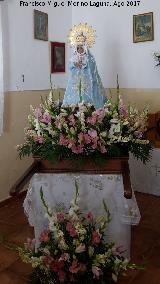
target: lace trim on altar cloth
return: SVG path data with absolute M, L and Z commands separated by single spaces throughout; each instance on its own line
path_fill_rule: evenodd
M 83 196 L 82 192 L 81 200 L 82 206 L 85 211 L 92 209 L 94 210 L 97 209 L 97 202 L 94 201 L 95 204 L 90 205 L 90 197 L 98 199 L 99 204 L 104 198 L 107 204 L 112 215 L 117 212 L 120 218 L 120 221 L 125 224 L 134 225 L 138 224 L 140 220 L 140 214 L 138 206 L 135 197 L 134 192 L 132 199 L 125 199 L 123 196 L 123 188 L 120 189 L 122 183 L 122 179 L 121 175 L 98 175 L 97 177 L 90 175 L 86 183 L 86 176 L 82 175 L 64 174 L 53 175 L 49 174 L 36 174 L 32 180 L 29 187 L 23 206 L 24 206 L 24 211 L 28 219 L 31 226 L 35 226 L 37 220 L 44 220 L 45 212 L 41 202 L 39 190 L 42 187 L 46 201 L 47 201 L 49 206 L 53 208 L 58 204 L 59 206 L 64 204 L 69 207 L 69 203 L 72 198 L 71 190 L 69 193 L 69 188 L 72 183 L 72 191 L 74 194 L 73 187 L 75 179 L 77 179 L 80 189 L 83 183 L 83 192 L 89 185 L 89 191 L 87 190 Z M 105 197 L 104 191 L 107 190 L 105 187 L 108 181 L 114 182 L 116 187 L 113 191 L 108 194 L 108 201 Z M 61 184 L 66 186 L 66 188 L 70 197 L 68 199 L 66 190 L 62 189 L 56 191 L 56 187 Z M 102 209 L 100 205 L 100 212 Z M 84 197 L 85 195 L 85 203 L 84 201 Z

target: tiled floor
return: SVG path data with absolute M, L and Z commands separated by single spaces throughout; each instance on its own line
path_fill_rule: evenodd
M 125 278 L 120 280 L 118 284 L 160 284 L 160 198 L 159 198 L 144 194 L 138 193 L 136 195 L 142 216 L 140 224 L 132 229 L 132 262 L 139 264 L 146 264 L 146 271 L 136 271 L 132 272 Z M 19 245 L 25 242 L 27 237 L 32 237 L 33 233 L 27 222 L 27 220 L 24 214 L 22 205 L 23 201 L 23 197 L 15 198 L 10 204 L 0 208 L 0 284 L 27 284 L 27 279 L 32 270 L 30 266 L 22 263 L 17 254 L 14 250 L 7 248 L 8 244 L 12 244 Z

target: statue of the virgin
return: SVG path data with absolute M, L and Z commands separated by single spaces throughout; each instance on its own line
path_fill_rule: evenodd
M 95 107 L 95 108 L 99 108 L 103 107 L 105 99 L 105 91 L 100 78 L 97 68 L 95 60 L 89 49 L 95 41 L 95 31 L 91 27 L 86 24 L 80 24 L 73 27 L 74 28 L 70 31 L 69 38 L 70 43 L 73 49 L 73 55 L 69 63 L 69 75 L 67 87 L 65 93 L 63 102 L 63 106 L 74 104 L 78 104 L 80 102 L 88 103 L 92 103 Z

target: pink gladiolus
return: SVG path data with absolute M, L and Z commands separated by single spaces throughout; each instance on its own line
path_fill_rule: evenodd
M 76 248 L 75 252 L 76 250 L 76 253 L 81 253 L 85 251 L 86 249 L 85 244 L 81 244 Z
M 73 273 L 73 274 L 78 272 L 79 270 L 79 269 L 78 265 L 77 260 L 73 260 L 72 264 L 69 269 L 70 272 Z
M 57 215 L 57 219 L 59 223 L 62 223 L 64 220 L 64 213 L 60 212 L 58 212 Z
M 102 275 L 103 274 L 100 268 L 96 266 L 93 266 L 92 268 L 92 272 L 94 276 L 92 277 L 95 278 L 99 279 L 100 275 Z
M 69 233 L 71 237 L 73 237 L 77 236 L 77 233 L 73 226 L 69 221 L 66 226 L 66 229 Z
M 42 109 L 40 108 L 36 108 L 35 111 L 35 117 L 39 120 L 42 116 Z
M 89 221 L 93 221 L 93 216 L 92 212 L 88 212 L 86 216 L 86 219 Z
M 39 240 L 42 242 L 48 242 L 50 239 L 49 233 L 51 233 L 47 230 L 44 230 L 41 234 Z
M 95 244 L 99 244 L 100 242 L 100 236 L 98 232 L 96 231 L 95 230 L 92 234 L 92 243 Z

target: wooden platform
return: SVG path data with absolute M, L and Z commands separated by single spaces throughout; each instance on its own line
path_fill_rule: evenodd
M 128 156 L 123 157 L 107 158 L 101 162 L 91 159 L 78 160 L 68 159 L 64 159 L 53 163 L 47 160 L 43 160 L 38 157 L 34 157 L 34 162 L 30 168 L 24 174 L 15 184 L 11 189 L 10 194 L 12 196 L 18 193 L 24 186 L 27 181 L 36 173 L 71 173 L 75 173 L 79 172 L 85 174 L 122 174 L 123 178 L 124 190 L 124 196 L 129 199 L 132 197 L 132 191 L 130 179 L 129 166 L 128 162 L 129 158 Z

